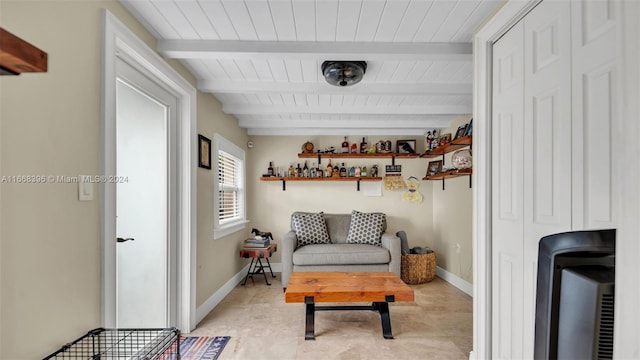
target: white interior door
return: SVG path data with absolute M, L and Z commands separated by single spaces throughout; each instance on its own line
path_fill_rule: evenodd
M 494 44 L 493 81 L 493 136 L 492 172 L 493 176 L 492 249 L 493 272 L 492 341 L 493 352 L 499 359 L 528 358 L 533 356 L 538 243 L 543 236 L 572 230 L 572 160 L 571 35 L 571 3 L 564 1 L 543 1 Z
M 175 324 L 176 237 L 175 201 L 175 180 L 172 175 L 175 171 L 175 160 L 171 150 L 174 145 L 176 110 L 176 98 L 122 60 L 118 60 L 116 67 L 118 74 L 116 86 L 116 166 L 117 178 L 123 180 L 116 184 L 116 232 L 118 240 L 116 247 L 116 326 L 122 328 L 135 328 L 164 327 Z
M 495 358 L 504 359 L 523 359 L 523 296 L 523 278 L 524 188 L 524 68 L 524 26 L 521 21 L 493 45 L 493 117 L 492 136 L 493 141 L 492 156 L 492 192 L 494 199 L 492 209 L 492 293 L 492 322 L 493 326 L 492 345 Z
M 545 236 L 572 230 L 572 183 L 571 75 L 571 21 L 569 1 L 543 1 L 530 12 L 524 20 L 524 134 L 524 205 L 523 294 L 523 350 L 526 358 L 533 354 L 534 348 L 535 313 L 538 254 L 539 240 Z

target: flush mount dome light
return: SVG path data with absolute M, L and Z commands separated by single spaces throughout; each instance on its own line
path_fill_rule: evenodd
M 364 61 L 324 61 L 321 67 L 323 75 L 328 83 L 337 86 L 341 86 L 341 87 L 353 85 L 361 81 L 367 67 L 367 63 Z

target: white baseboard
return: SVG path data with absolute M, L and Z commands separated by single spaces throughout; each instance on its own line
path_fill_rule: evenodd
M 246 265 L 220 288 L 214 293 L 200 306 L 196 310 L 196 325 L 202 321 L 236 286 L 243 280 L 248 270 L 248 265 Z M 271 263 L 271 265 L 273 272 L 281 272 L 282 267 L 280 263 Z
M 473 285 L 454 274 L 447 271 L 438 266 L 437 265 L 436 271 L 436 275 L 444 280 L 448 282 L 462 291 L 471 296 L 473 296 Z
M 243 268 L 231 278 L 220 288 L 214 293 L 201 305 L 196 309 L 196 324 L 200 323 L 206 316 L 210 312 L 235 288 L 237 284 L 243 280 L 246 273 L 249 265 L 248 264 Z
M 469 359 L 472 360 L 476 360 L 476 356 L 474 352 L 475 351 L 470 351 L 469 355 Z

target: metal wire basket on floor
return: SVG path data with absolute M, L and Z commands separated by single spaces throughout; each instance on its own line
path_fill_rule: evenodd
M 110 359 L 130 359 L 149 360 L 153 359 L 166 360 L 180 360 L 180 350 L 179 346 L 180 332 L 177 328 L 151 329 L 114 329 L 96 328 L 74 341 L 65 345 L 59 350 L 43 359 L 99 359 L 103 360 Z

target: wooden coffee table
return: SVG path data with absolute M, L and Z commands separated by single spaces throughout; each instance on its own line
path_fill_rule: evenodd
M 285 294 L 285 303 L 306 303 L 306 319 L 305 340 L 314 340 L 314 320 L 316 311 L 331 310 L 371 310 L 380 312 L 383 335 L 385 339 L 393 339 L 388 303 L 398 301 L 414 301 L 414 290 L 408 286 L 396 275 L 390 272 L 294 272 L 291 276 Z M 372 302 L 372 306 L 315 306 L 320 302 Z

